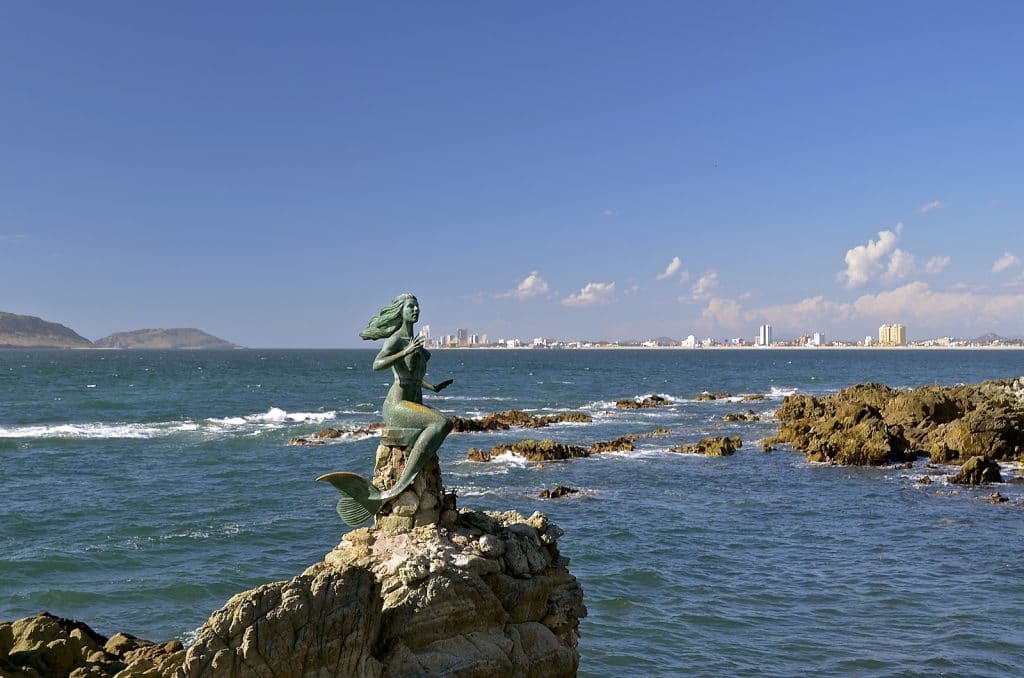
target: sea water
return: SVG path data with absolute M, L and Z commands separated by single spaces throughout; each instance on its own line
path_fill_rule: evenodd
M 589 614 L 580 625 L 581 675 L 730 675 L 1017 676 L 1024 665 L 1024 491 L 1014 483 L 979 489 L 949 487 L 922 459 L 912 469 L 833 467 L 811 464 L 785 445 L 767 454 L 758 442 L 776 431 L 773 412 L 788 393 L 827 394 L 859 382 L 876 381 L 897 387 L 971 382 L 1024 375 L 1024 351 L 806 350 L 434 351 L 428 379 L 455 378 L 453 386 L 427 401 L 450 415 L 471 416 L 517 408 L 540 414 L 577 409 L 593 416 L 593 423 L 449 436 L 440 453 L 445 484 L 458 493 L 459 506 L 491 510 L 543 511 L 566 532 L 559 545 L 583 587 Z M 346 529 L 335 514 L 336 490 L 313 481 L 320 474 L 341 469 L 370 475 L 376 439 L 358 434 L 316 447 L 287 446 L 288 440 L 330 426 L 350 431 L 377 421 L 391 373 L 371 371 L 372 350 L 254 350 L 216 352 L 0 350 L 0 619 L 8 620 L 42 611 L 83 620 L 105 635 L 123 630 L 155 641 L 185 640 L 233 594 L 266 582 L 291 578 L 332 549 Z M 541 466 L 507 454 L 487 463 L 466 462 L 466 450 L 535 436 L 581 445 L 656 428 L 669 428 L 668 436 L 639 439 L 636 450 Z M 744 448 L 729 458 L 708 458 L 669 452 L 669 447 L 714 435 L 741 436 Z M 615 400 L 658 393 L 672 401 L 666 408 L 617 410 Z M 541 500 L 537 493 L 561 484 L 580 490 L 566 499 Z M 722 415 L 750 408 L 761 421 L 725 423 Z M 1012 501 L 998 506 L 985 499 L 995 488 Z M 701 402 L 704 391 L 731 393 L 733 398 Z M 753 393 L 768 396 L 764 401 L 740 401 Z M 1008 463 L 1003 476 L 1024 475 Z

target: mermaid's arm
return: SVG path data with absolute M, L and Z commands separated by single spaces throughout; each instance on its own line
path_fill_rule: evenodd
M 448 379 L 444 381 L 437 384 L 436 386 L 425 381 L 421 381 L 422 387 L 433 392 L 438 393 L 453 383 L 454 379 Z
M 423 339 L 418 336 L 410 340 L 404 348 L 399 349 L 400 340 L 404 337 L 393 336 L 387 340 L 375 359 L 373 363 L 373 369 L 376 371 L 384 369 L 391 366 L 396 362 L 405 356 L 422 347 Z

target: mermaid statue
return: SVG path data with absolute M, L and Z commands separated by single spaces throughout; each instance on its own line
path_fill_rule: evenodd
M 452 422 L 438 411 L 422 404 L 423 389 L 438 393 L 453 383 L 452 378 L 433 385 L 424 380 L 430 354 L 424 347 L 423 336 L 413 334 L 413 328 L 419 317 L 420 310 L 417 297 L 406 293 L 398 296 L 372 319 L 359 336 L 365 340 L 387 339 L 372 364 L 374 371 L 392 368 L 394 379 L 382 406 L 385 428 L 382 434 L 382 442 L 406 447 L 406 465 L 395 485 L 387 490 L 378 489 L 369 480 L 355 473 L 337 472 L 322 475 L 316 480 L 331 483 L 342 495 L 338 503 L 338 513 L 349 526 L 356 526 L 376 515 L 385 502 L 401 494 L 415 479 L 417 475 L 433 457 L 452 428 Z

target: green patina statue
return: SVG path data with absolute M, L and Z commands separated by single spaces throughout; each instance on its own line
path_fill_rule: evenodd
M 347 524 L 355 527 L 375 515 L 386 501 L 399 495 L 413 482 L 419 472 L 435 454 L 452 428 L 452 422 L 438 411 L 422 404 L 423 388 L 438 393 L 454 382 L 450 378 L 433 386 L 424 380 L 430 354 L 424 347 L 423 337 L 413 334 L 413 327 L 419 318 L 420 309 L 417 298 L 410 294 L 401 294 L 375 316 L 359 336 L 365 340 L 387 339 L 373 362 L 373 370 L 392 369 L 395 378 L 382 407 L 385 428 L 381 439 L 408 448 L 406 467 L 395 485 L 383 491 L 373 486 L 369 480 L 355 473 L 337 472 L 321 475 L 317 480 L 331 483 L 342 495 L 338 505 L 338 513 Z

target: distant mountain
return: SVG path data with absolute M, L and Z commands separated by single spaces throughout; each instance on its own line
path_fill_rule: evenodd
M 93 346 L 92 342 L 63 325 L 42 320 L 37 317 L 0 312 L 0 347 L 37 348 L 88 348 Z
M 95 346 L 105 348 L 138 349 L 229 349 L 242 347 L 194 328 L 173 328 L 171 329 L 145 329 L 115 333 L 96 341 Z

